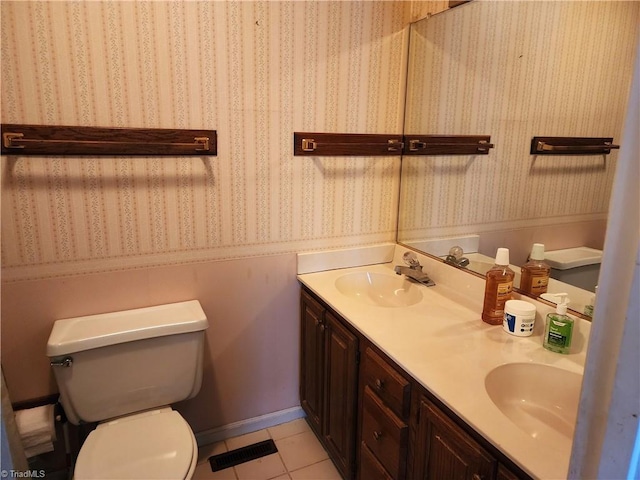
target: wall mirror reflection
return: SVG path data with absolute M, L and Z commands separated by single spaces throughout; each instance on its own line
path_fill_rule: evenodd
M 451 247 L 461 246 L 465 260 L 459 267 L 482 274 L 492 266 L 497 247 L 508 247 L 518 287 L 520 268 L 527 260 L 534 243 L 544 244 L 546 260 L 554 265 L 547 294 L 569 292 L 572 310 L 582 314 L 591 300 L 596 284 L 618 151 L 605 155 L 530 155 L 530 144 L 533 136 L 610 137 L 619 145 L 629 96 L 640 9 L 637 2 L 533 2 L 477 0 L 414 23 L 411 28 L 405 126 L 405 135 L 490 135 L 495 148 L 488 155 L 436 156 L 403 156 L 402 164 L 398 242 L 445 260 Z

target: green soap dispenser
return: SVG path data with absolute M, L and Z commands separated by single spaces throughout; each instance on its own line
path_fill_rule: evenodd
M 549 313 L 546 318 L 543 347 L 551 351 L 563 354 L 570 354 L 570 349 L 574 324 L 574 320 L 566 314 L 567 310 L 567 306 L 569 303 L 568 294 L 565 293 L 553 294 L 559 298 L 555 313 Z

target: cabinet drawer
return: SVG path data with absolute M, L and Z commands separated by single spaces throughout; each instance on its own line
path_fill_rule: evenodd
M 362 426 L 362 442 L 374 455 L 392 477 L 398 479 L 404 477 L 406 466 L 406 456 L 408 432 L 408 426 L 383 404 L 382 400 L 367 386 L 364 390 Z
M 381 398 L 385 404 L 395 412 L 400 417 L 406 420 L 409 412 L 410 404 L 410 383 L 402 376 L 371 348 L 365 349 L 362 372 L 363 384 L 367 386 Z
M 393 479 L 379 462 L 366 445 L 365 443 L 361 443 L 360 461 L 359 480 L 393 480 Z

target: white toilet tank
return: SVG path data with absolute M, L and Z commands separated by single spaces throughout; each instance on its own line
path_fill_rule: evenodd
M 193 397 L 198 393 L 201 385 L 204 342 L 204 332 L 209 324 L 198 300 L 183 302 L 111 313 L 56 320 L 47 344 L 47 351 L 60 392 L 60 400 L 70 421 L 75 424 L 86 422 L 96 422 L 173 403 Z

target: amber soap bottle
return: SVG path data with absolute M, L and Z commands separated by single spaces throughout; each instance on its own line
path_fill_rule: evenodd
M 505 302 L 511 299 L 515 272 L 509 266 L 509 250 L 506 248 L 498 248 L 496 256 L 495 264 L 486 274 L 486 281 L 482 319 L 485 322 L 492 325 L 502 325 L 504 314 Z
M 547 292 L 550 273 L 550 266 L 544 262 L 544 244 L 536 243 L 533 245 L 529 260 L 521 267 L 521 272 L 520 289 L 525 293 L 535 296 L 539 296 Z

